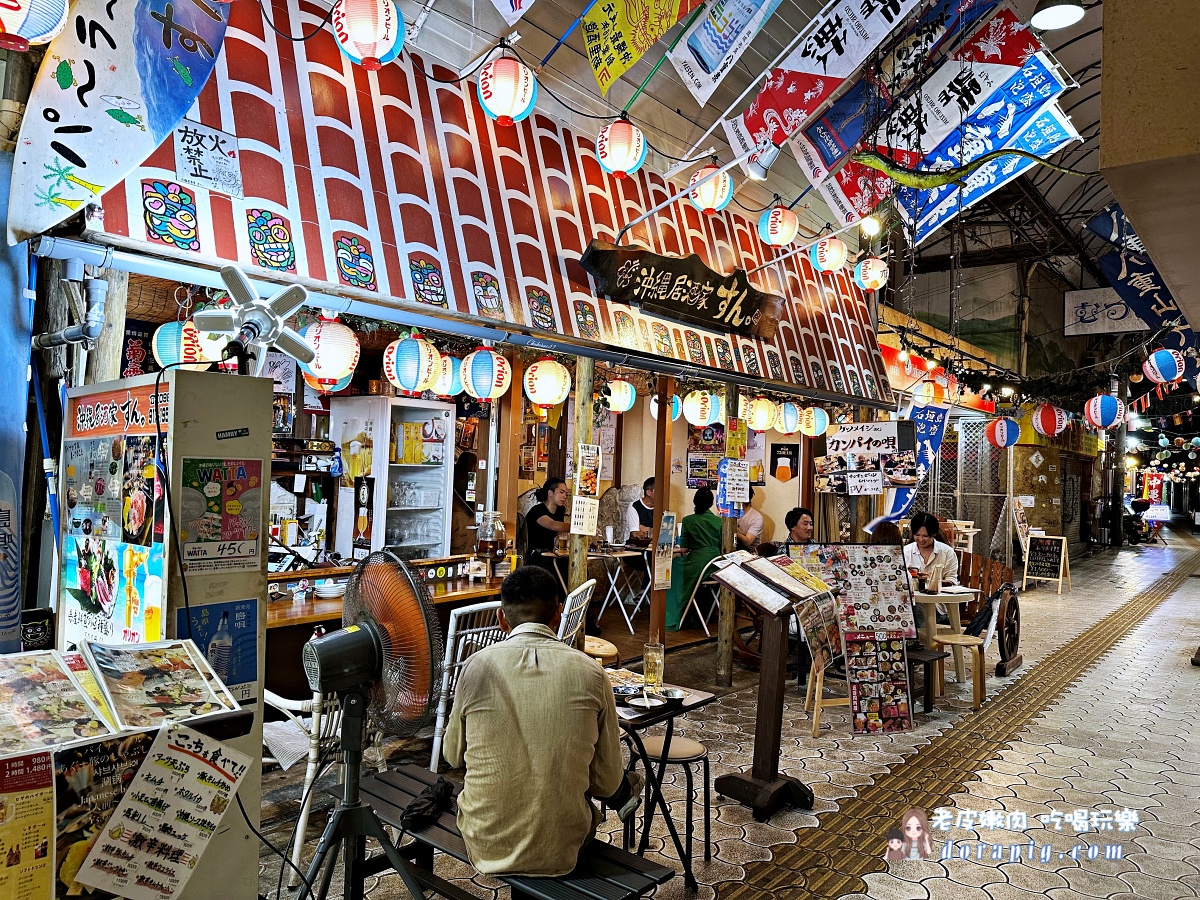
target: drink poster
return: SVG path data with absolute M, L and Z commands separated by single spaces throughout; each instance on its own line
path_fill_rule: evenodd
M 121 378 L 128 378 L 154 372 L 160 368 L 152 353 L 152 340 L 154 332 L 160 326 L 156 323 L 126 317 L 121 359 Z
M 74 880 L 93 845 L 101 841 L 109 820 L 147 754 L 154 738 L 154 733 L 141 732 L 92 742 L 55 751 L 53 757 L 55 828 L 53 857 L 55 870 L 54 897 L 58 900 L 69 897 L 99 898 L 112 896 L 106 892 L 92 892 Z
M 748 431 L 746 419 L 730 418 L 725 431 L 726 444 L 725 453 L 726 458 L 742 459 L 746 457 L 748 441 Z
M 780 482 L 787 482 L 798 475 L 799 451 L 799 445 L 792 443 L 772 443 L 770 452 L 771 470 L 773 477 Z
M 54 806 L 52 757 L 50 753 L 37 753 L 0 760 L 0 858 L 5 864 L 0 870 L 0 896 L 12 900 L 44 900 L 51 896 L 54 874 L 51 842 L 54 830 Z
M 86 440 L 65 441 L 63 445 L 63 482 L 67 512 L 64 524 L 65 534 L 73 536 L 92 536 L 120 541 L 122 534 L 122 465 L 124 453 L 123 440 L 117 437 Z
M 182 726 L 159 729 L 144 765 L 137 771 L 99 840 L 94 843 L 76 877 L 78 882 L 134 900 L 168 900 L 183 893 L 198 860 L 217 831 L 251 762 L 249 757 L 209 737 Z
M 688 426 L 687 463 L 687 487 L 691 489 L 706 487 L 716 490 L 718 479 L 718 465 L 725 456 L 725 430 L 723 425 L 715 424 L 706 426 Z
M 655 545 L 654 562 L 654 590 L 669 590 L 671 586 L 676 526 L 676 516 L 674 512 L 664 511 L 662 517 L 658 538 Z
M 901 545 L 867 544 L 832 544 L 789 547 L 790 555 L 831 588 L 837 598 L 839 624 L 843 631 L 883 630 L 904 637 L 916 638 L 909 577 Z
M 191 628 L 189 632 L 186 609 L 177 609 L 176 635 L 189 637 L 204 656 L 216 677 L 222 681 L 236 700 L 241 701 L 255 699 L 258 676 L 258 599 L 251 599 L 196 605 L 191 609 Z
M 851 708 L 853 734 L 872 734 L 911 731 L 913 726 L 911 714 L 911 695 L 907 670 L 905 641 L 896 635 L 881 631 L 846 631 L 844 635 L 846 652 L 846 666 Z
M 261 460 L 221 460 L 184 457 L 182 461 L 182 494 L 180 508 L 180 523 L 184 562 L 188 572 L 245 572 L 258 570 L 261 544 L 263 479 Z

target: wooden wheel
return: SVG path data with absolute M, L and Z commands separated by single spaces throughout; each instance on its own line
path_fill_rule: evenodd
M 996 668 L 996 676 L 1003 676 L 1011 674 L 1022 664 L 1022 657 L 1019 652 L 1020 626 L 1020 610 L 1016 590 L 1011 588 L 1003 594 L 1000 600 L 1001 606 L 997 621 L 997 638 L 1001 659 Z

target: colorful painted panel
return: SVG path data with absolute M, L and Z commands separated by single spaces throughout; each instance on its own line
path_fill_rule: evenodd
M 339 282 L 346 286 L 373 291 L 378 291 L 376 279 L 376 263 L 369 244 L 366 240 L 355 235 L 344 232 L 337 232 L 334 236 L 334 251 Z
M 147 238 L 153 243 L 159 243 L 176 249 L 198 251 L 200 247 L 195 191 L 172 181 L 145 178 L 142 182 L 142 214 L 145 222 Z
M 296 273 L 296 251 L 292 236 L 292 230 L 288 220 L 276 213 L 266 209 L 250 208 L 245 212 L 250 250 L 254 263 L 259 266 L 280 272 Z

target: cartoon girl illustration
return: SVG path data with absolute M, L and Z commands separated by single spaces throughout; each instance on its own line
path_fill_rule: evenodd
M 904 838 L 904 858 L 912 860 L 919 859 L 929 859 L 933 853 L 926 813 L 918 808 L 911 808 L 902 815 L 900 822 Z
M 884 856 L 885 860 L 890 862 L 897 861 L 901 861 L 905 859 L 904 850 L 904 838 L 900 828 L 890 828 L 886 836 L 886 841 L 887 849 Z

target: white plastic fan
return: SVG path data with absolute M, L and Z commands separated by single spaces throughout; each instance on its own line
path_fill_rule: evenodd
M 307 299 L 307 290 L 301 285 L 290 285 L 267 299 L 260 298 L 245 274 L 239 268 L 228 266 L 220 270 L 221 277 L 236 305 L 230 308 L 204 310 L 195 314 L 193 321 L 200 333 L 235 334 L 227 346 L 225 357 L 237 356 L 240 362 L 248 358 L 255 360 L 251 374 L 260 376 L 266 364 L 266 351 L 272 346 L 305 364 L 315 359 L 315 351 L 297 332 L 286 326 L 286 320 L 297 312 Z

